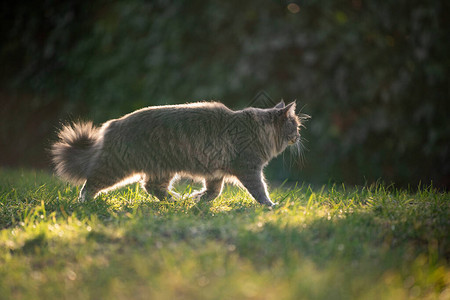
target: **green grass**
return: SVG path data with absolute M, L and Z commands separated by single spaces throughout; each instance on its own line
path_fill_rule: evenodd
M 0 299 L 407 299 L 450 299 L 450 219 L 449 194 L 439 192 L 430 187 L 422 188 L 415 192 L 409 192 L 378 184 L 370 187 L 352 188 L 340 186 L 280 188 L 272 191 L 271 198 L 280 203 L 273 211 L 260 207 L 246 193 L 235 187 L 227 187 L 223 195 L 208 207 L 197 207 L 189 198 L 178 203 L 159 202 L 142 192 L 138 185 L 132 185 L 101 197 L 93 202 L 82 204 L 76 202 L 78 189 L 62 182 L 45 172 L 10 170 L 0 170 Z

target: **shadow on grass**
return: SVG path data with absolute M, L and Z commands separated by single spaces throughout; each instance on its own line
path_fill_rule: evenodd
M 191 200 L 176 202 L 157 201 L 133 188 L 119 190 L 85 203 L 77 203 L 78 189 L 63 184 L 39 187 L 34 190 L 17 188 L 2 194 L 2 203 L 6 209 L 2 213 L 2 227 L 16 226 L 22 222 L 30 224 L 43 220 L 51 223 L 52 218 L 61 224 L 74 218 L 82 223 L 76 240 L 82 245 L 91 243 L 98 244 L 98 249 L 109 249 L 112 258 L 119 257 L 121 253 L 133 253 L 141 258 L 159 249 L 163 252 L 175 253 L 187 251 L 191 254 L 185 258 L 196 264 L 197 254 L 214 257 L 223 257 L 224 261 L 235 259 L 237 264 L 251 265 L 252 270 L 276 278 L 288 278 L 295 284 L 303 281 L 295 294 L 300 295 L 308 288 L 300 276 L 311 277 L 311 281 L 320 280 L 316 287 L 327 285 L 323 290 L 316 288 L 310 298 L 348 298 L 368 289 L 372 284 L 392 280 L 389 274 L 396 274 L 401 286 L 407 285 L 406 289 L 433 287 L 437 292 L 446 287 L 441 267 L 449 264 L 449 211 L 445 201 L 419 201 L 401 204 L 396 200 L 370 206 L 365 202 L 352 211 L 340 213 L 338 208 L 332 215 L 325 213 L 335 208 L 330 208 L 331 195 L 324 202 L 310 191 L 289 200 L 290 195 L 280 195 L 281 205 L 273 210 L 268 210 L 252 202 L 238 201 L 241 196 L 226 194 L 214 202 L 194 204 Z M 63 242 L 56 238 L 37 232 L 28 237 L 17 253 L 31 255 Z M 213 274 L 217 266 L 209 266 L 208 274 Z

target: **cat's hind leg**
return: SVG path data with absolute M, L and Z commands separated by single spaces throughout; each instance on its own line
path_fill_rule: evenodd
M 219 178 L 207 178 L 205 181 L 205 188 L 197 192 L 192 193 L 189 197 L 193 198 L 196 202 L 200 201 L 204 202 L 208 202 L 215 199 L 216 198 L 221 194 L 223 186 L 223 177 Z
M 145 180 L 143 183 L 143 188 L 150 194 L 162 201 L 166 199 L 171 200 L 178 200 L 176 199 L 178 195 L 174 192 L 170 192 L 170 195 L 169 192 L 169 187 L 173 176 L 167 176 L 163 178 L 155 178 L 148 175 L 147 174 Z M 174 197 L 171 197 L 171 194 L 175 194 Z
M 89 175 L 80 192 L 79 201 L 84 202 L 92 199 L 97 196 L 100 191 L 107 189 L 113 186 L 119 182 L 125 177 L 126 173 L 122 167 L 115 161 L 108 158 L 108 156 L 106 156 L 97 161 L 97 162 L 92 168 Z
M 110 175 L 106 176 L 102 176 L 98 174 L 94 175 L 96 176 L 91 176 L 87 179 L 82 188 L 78 200 L 81 202 L 85 202 L 93 199 L 99 192 L 108 188 L 119 182 L 123 178 Z

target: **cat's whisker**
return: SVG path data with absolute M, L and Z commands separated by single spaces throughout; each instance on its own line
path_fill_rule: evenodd
M 305 151 L 304 142 L 307 141 L 303 138 L 300 138 L 297 142 L 290 147 L 290 167 L 295 166 L 303 166 L 305 162 Z

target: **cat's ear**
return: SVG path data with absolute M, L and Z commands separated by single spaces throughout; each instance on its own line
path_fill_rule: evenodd
M 274 108 L 279 109 L 280 109 L 285 107 L 285 104 L 283 100 L 281 100 L 278 104 L 274 106 Z
M 286 117 L 293 116 L 295 115 L 296 103 L 296 101 L 294 101 L 290 103 L 282 110 L 283 112 L 283 113 Z

